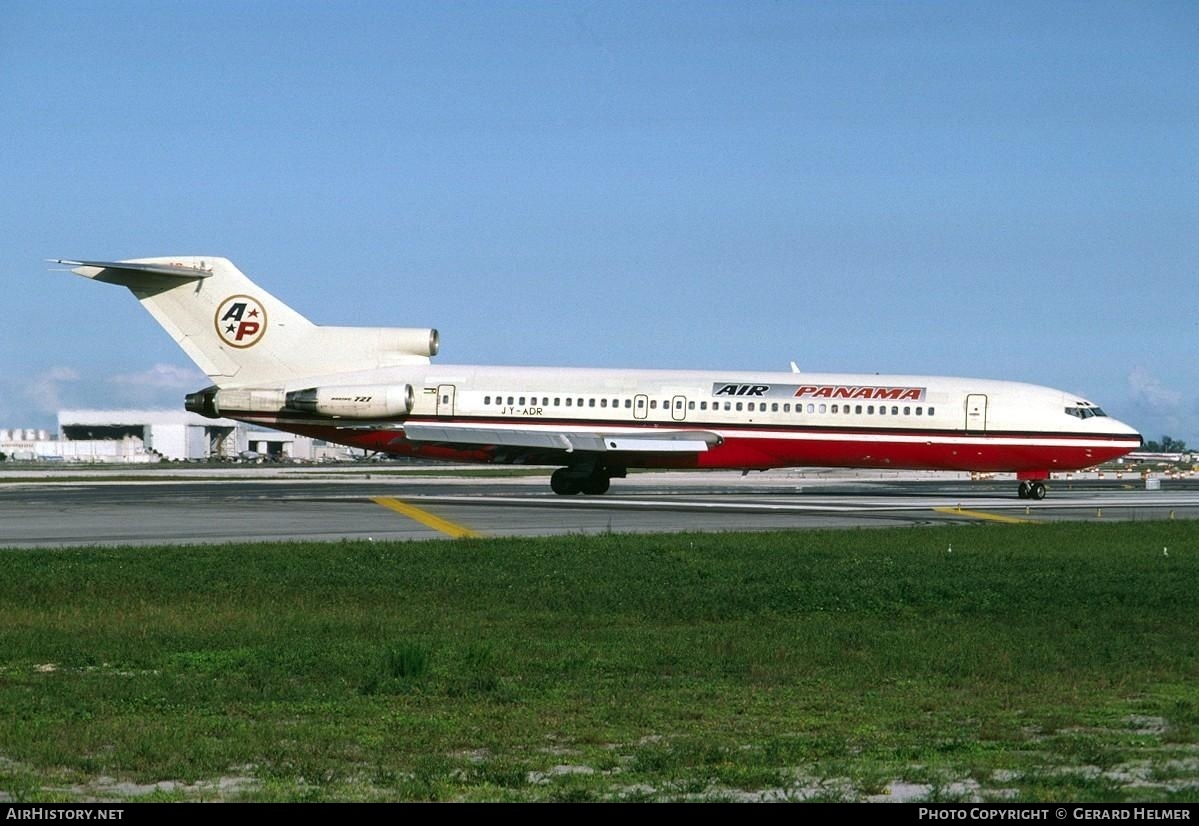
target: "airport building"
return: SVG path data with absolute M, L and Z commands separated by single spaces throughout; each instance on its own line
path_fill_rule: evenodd
M 63 410 L 58 413 L 58 432 L 55 436 L 45 430 L 21 428 L 0 428 L 0 451 L 15 461 L 30 461 L 98 463 L 135 463 L 168 461 L 197 461 L 245 458 L 309 461 L 337 461 L 354 457 L 350 449 L 302 436 L 256 427 L 227 419 L 209 419 L 194 413 L 172 410 L 135 410 Z

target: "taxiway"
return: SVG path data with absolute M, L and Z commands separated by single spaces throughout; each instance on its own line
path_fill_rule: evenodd
M 781 473 L 647 473 L 616 481 L 608 495 L 563 497 L 549 493 L 544 477 L 411 476 L 357 469 L 341 472 L 280 472 L 260 474 L 205 472 L 117 481 L 109 474 L 4 480 L 0 487 L 0 548 L 90 545 L 137 545 L 288 540 L 333 541 L 345 539 L 402 540 L 470 536 L 523 536 L 584 533 L 767 530 L 964 523 L 1182 519 L 1199 518 L 1199 479 L 1162 479 L 1160 490 L 1146 490 L 1142 480 L 1085 478 L 1054 481 L 1048 498 L 1037 503 L 1017 500 L 1011 479 L 975 481 L 957 474 Z

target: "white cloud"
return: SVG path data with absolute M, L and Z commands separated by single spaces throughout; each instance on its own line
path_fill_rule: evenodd
M 196 368 L 157 363 L 143 370 L 113 375 L 98 372 L 86 367 L 51 366 L 25 375 L 16 374 L 0 375 L 0 426 L 47 427 L 52 424 L 58 412 L 64 409 L 86 408 L 107 409 L 135 407 L 181 409 L 185 393 L 207 386 L 212 382 Z
M 1131 403 L 1136 411 L 1139 428 L 1146 438 L 1156 438 L 1159 434 L 1194 442 L 1199 425 L 1194 412 L 1186 410 L 1185 394 L 1164 385 L 1144 367 L 1137 367 L 1128 376 Z
M 1163 386 L 1160 380 L 1150 374 L 1146 368 L 1138 366 L 1129 374 L 1128 379 L 1133 401 L 1139 405 L 1159 415 L 1177 414 L 1182 406 L 1183 395 L 1180 391 L 1172 390 Z
M 196 385 L 206 382 L 206 376 L 195 369 L 160 363 L 140 372 L 120 374 L 111 377 L 110 381 L 119 385 L 147 388 L 176 390 L 181 389 L 196 389 Z
M 75 368 L 56 366 L 33 378 L 24 388 L 24 394 L 33 404 L 39 413 L 55 413 L 64 406 L 61 397 L 64 383 L 79 381 L 80 375 Z

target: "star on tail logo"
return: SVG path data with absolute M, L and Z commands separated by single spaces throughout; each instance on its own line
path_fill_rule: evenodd
M 237 295 L 226 298 L 218 307 L 214 319 L 217 333 L 221 340 L 232 347 L 243 348 L 250 347 L 259 342 L 266 331 L 267 321 L 265 307 L 257 300 L 247 295 Z

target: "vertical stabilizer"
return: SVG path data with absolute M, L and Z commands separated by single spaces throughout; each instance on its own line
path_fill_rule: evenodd
M 117 262 L 58 260 L 78 274 L 93 280 L 126 286 L 197 365 L 219 386 L 278 386 L 302 377 L 427 363 L 438 352 L 438 331 L 428 328 L 323 327 L 316 325 L 253 282 L 228 260 L 220 257 L 187 256 L 137 259 Z
M 139 259 L 119 262 L 60 261 L 75 266 L 74 273 L 99 281 L 126 286 L 189 356 L 217 385 L 254 383 L 268 379 L 283 379 L 297 373 L 286 354 L 302 350 L 316 328 L 309 320 L 255 284 L 228 260 L 219 257 L 190 256 Z

